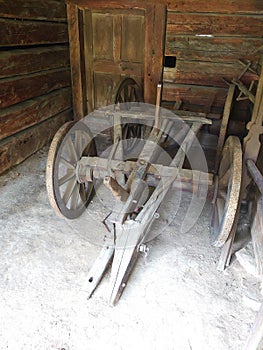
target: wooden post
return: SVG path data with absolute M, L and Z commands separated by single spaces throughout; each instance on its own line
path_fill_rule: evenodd
M 156 104 L 155 114 L 154 129 L 156 134 L 158 133 L 159 125 L 160 124 L 159 117 L 160 110 L 161 96 L 162 85 L 160 82 L 157 86 Z
M 235 85 L 231 84 L 229 87 L 228 94 L 227 96 L 225 105 L 221 124 L 219 137 L 218 141 L 216 157 L 215 166 L 215 172 L 217 172 L 219 167 L 220 159 L 224 143 L 230 114 L 231 110 L 234 93 L 235 89 Z

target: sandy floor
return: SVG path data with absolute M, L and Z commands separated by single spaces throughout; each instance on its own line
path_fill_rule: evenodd
M 242 349 L 255 317 L 256 311 L 260 304 L 259 281 L 246 273 L 236 259 L 223 274 L 216 270 L 220 250 L 211 247 L 209 243 L 209 232 L 210 204 L 205 205 L 202 216 L 188 233 L 180 233 L 180 220 L 189 202 L 189 195 L 185 194 L 180 203 L 180 208 L 169 226 L 154 240 L 149 243 L 150 251 L 146 259 L 141 257 L 117 306 L 113 307 L 108 306 L 109 284 L 109 271 L 105 276 L 91 299 L 87 300 L 85 290 L 87 272 L 99 252 L 98 237 L 101 233 L 100 219 L 106 210 L 96 198 L 83 218 L 74 222 L 58 218 L 50 207 L 45 188 L 45 166 L 47 150 L 45 149 L 0 178 L 1 221 L 0 244 L 1 250 L 0 273 L 0 349 L 59 349 L 94 350 L 98 349 L 119 350 L 141 349 L 146 350 L 162 349 L 169 350 L 235 350 Z M 175 194 L 171 193 L 162 212 L 170 215 L 173 211 Z M 164 223 L 167 217 L 161 215 L 160 222 Z

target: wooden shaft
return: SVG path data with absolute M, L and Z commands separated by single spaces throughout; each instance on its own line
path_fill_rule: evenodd
M 154 129 L 157 131 L 159 128 L 159 118 L 160 120 L 159 116 L 160 110 L 161 96 L 162 84 L 159 83 L 157 86 L 157 90 L 156 105 L 155 114 Z
M 256 317 L 255 322 L 245 345 L 244 350 L 257 350 L 262 349 L 261 344 L 262 346 L 263 338 L 263 302 L 258 313 Z

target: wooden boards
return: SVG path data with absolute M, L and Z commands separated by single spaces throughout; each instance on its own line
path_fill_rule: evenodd
M 126 76 L 132 77 L 139 84 L 144 85 L 144 98 L 147 103 L 155 103 L 156 87 L 162 77 L 165 30 L 166 20 L 166 4 L 153 4 L 147 1 L 133 1 L 129 2 L 115 1 L 106 2 L 88 0 L 84 1 L 67 1 L 71 56 L 74 109 L 77 120 L 97 108 L 114 103 L 114 98 L 120 81 Z
M 216 2 L 215 0 L 207 2 L 204 1 L 198 2 L 191 0 L 185 1 L 170 1 L 168 5 L 165 48 L 165 55 L 169 57 L 172 56 L 176 58 L 175 67 L 164 67 L 164 81 L 170 84 L 175 84 L 178 86 L 172 89 L 180 94 L 178 85 L 183 84 L 194 85 L 195 89 L 199 86 L 204 86 L 216 88 L 228 88 L 224 80 L 230 81 L 234 78 L 239 76 L 243 69 L 242 64 L 239 62 L 248 60 L 253 61 L 255 67 L 259 57 L 259 49 L 263 43 L 262 37 L 263 21 L 262 15 L 263 9 L 263 3 L 259 1 L 250 2 L 237 0 L 231 1 Z M 251 72 L 247 71 L 242 78 L 242 82 L 249 85 L 251 81 L 257 79 L 257 76 Z M 182 99 L 182 108 L 184 108 L 189 104 Z M 226 100 L 221 100 L 220 106 L 222 110 Z M 203 105 L 204 100 L 202 97 L 200 105 Z M 207 104 L 207 110 L 211 107 Z M 238 114 L 238 110 L 233 111 Z
M 57 90 L 48 94 L 37 97 L 38 98 L 31 99 L 17 105 L 12 106 L 3 110 L 0 109 L 0 141 L 7 137 L 27 128 L 37 124 L 65 110 L 70 109 L 72 104 L 71 101 L 71 88 L 69 87 Z
M 30 0 L 14 0 L 10 1 L 0 0 L 0 17 L 9 18 L 31 19 L 36 20 L 54 21 L 61 22 L 66 22 L 66 16 L 65 5 L 63 1 L 49 0 L 42 1 Z
M 52 30 L 49 28 L 51 27 L 49 22 L 22 21 L 16 21 L 12 19 L 0 19 L 0 46 L 7 46 L 30 45 L 34 45 L 56 43 L 64 43 L 68 42 L 68 38 L 67 27 L 66 23 L 52 23 Z
M 40 148 L 51 139 L 57 129 L 67 120 L 72 118 L 72 104 L 69 54 L 65 4 L 61 1 L 49 0 L 42 2 L 32 0 L 18 1 L 20 0 L 8 1 L 0 0 L 0 130 L 0 173 L 12 166 L 22 161 Z
M 0 142 L 0 171 L 1 173 L 7 170 L 13 166 L 20 163 L 31 155 L 35 152 L 40 149 L 46 144 L 50 142 L 58 128 L 66 122 L 72 118 L 72 110 L 67 110 L 47 120 L 42 123 L 36 125 L 36 127 L 29 128 L 19 133 L 14 137 L 8 138 Z

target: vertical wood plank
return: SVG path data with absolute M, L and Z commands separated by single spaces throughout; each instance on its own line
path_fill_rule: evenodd
M 144 94 L 145 102 L 148 103 L 154 104 L 156 99 L 156 88 L 158 83 L 162 80 L 163 64 L 164 47 L 165 37 L 166 15 L 166 4 L 149 4 L 146 6 L 145 29 L 146 32 L 145 37 L 145 61 L 144 84 Z
M 86 110 L 83 99 L 84 79 L 84 74 L 82 62 L 83 62 L 83 54 L 81 44 L 82 40 L 80 32 L 80 26 L 79 19 L 80 15 L 77 6 L 71 3 L 67 4 L 67 11 L 69 32 L 70 48 L 71 73 L 72 87 L 74 92 L 73 95 L 73 102 L 74 118 L 77 120 L 83 118 L 85 114 Z
M 95 95 L 94 89 L 93 54 L 93 21 L 92 10 L 86 9 L 83 14 L 83 20 L 84 28 L 83 32 L 84 48 L 84 55 L 81 60 L 84 61 L 86 75 L 85 73 L 85 77 L 86 93 L 83 97 L 86 99 L 87 109 L 88 114 L 93 111 L 95 107 L 94 101 L 95 99 L 94 95 Z

